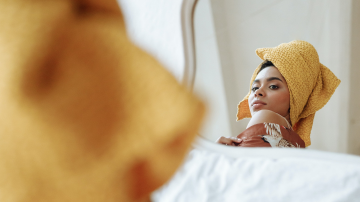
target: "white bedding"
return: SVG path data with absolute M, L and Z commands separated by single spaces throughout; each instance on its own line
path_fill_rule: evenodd
M 303 149 L 248 148 L 231 147 L 210 143 L 199 139 L 194 149 L 189 154 L 184 164 L 170 181 L 152 195 L 152 201 L 157 202 L 198 202 L 249 201 L 253 202 L 260 201 L 317 201 L 344 201 L 348 202 L 355 201 L 360 201 L 360 157 Z

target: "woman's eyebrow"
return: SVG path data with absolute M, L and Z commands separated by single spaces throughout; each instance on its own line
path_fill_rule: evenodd
M 280 78 L 276 77 L 271 77 L 267 79 L 267 81 L 278 80 L 282 82 L 283 82 Z
M 276 77 L 271 77 L 267 79 L 267 82 L 274 80 L 278 80 L 282 82 L 283 82 L 280 78 Z M 257 79 L 255 81 L 254 79 L 253 85 L 255 83 L 259 83 L 260 81 L 261 80 Z

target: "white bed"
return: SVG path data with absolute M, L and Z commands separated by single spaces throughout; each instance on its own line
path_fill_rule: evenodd
M 249 201 L 253 202 L 258 201 L 328 201 L 360 201 L 360 157 L 349 155 L 305 149 L 267 148 L 242 148 L 219 145 L 199 137 L 186 159 L 183 165 L 169 182 L 151 196 L 153 202 L 202 202 Z

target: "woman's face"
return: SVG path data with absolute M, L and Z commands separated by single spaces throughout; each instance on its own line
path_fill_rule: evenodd
M 290 96 L 287 84 L 285 80 L 276 67 L 273 66 L 269 66 L 260 71 L 253 83 L 250 97 L 248 98 L 250 111 L 252 115 L 258 111 L 264 109 L 270 110 L 279 114 L 286 118 L 289 114 L 290 102 Z

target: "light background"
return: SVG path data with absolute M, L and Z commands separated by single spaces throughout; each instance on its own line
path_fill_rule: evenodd
M 351 153 L 360 155 L 360 81 L 359 77 L 360 73 L 360 1 L 353 0 L 208 0 L 199 0 L 195 13 L 194 21 L 196 32 L 197 73 L 195 90 L 197 94 L 204 98 L 209 108 L 207 123 L 200 133 L 213 141 L 221 135 L 228 136 L 236 136 L 246 128 L 247 120 L 235 122 L 236 109 L 237 103 L 247 94 L 251 73 L 261 61 L 255 54 L 255 49 L 261 47 L 271 47 L 296 39 L 306 40 L 314 45 L 319 54 L 321 62 L 332 70 L 342 81 L 329 103 L 316 114 L 312 134 L 312 145 L 308 148 L 336 152 Z M 182 0 L 134 0 L 130 1 L 118 0 L 124 13 L 128 34 L 133 41 L 156 58 L 180 81 L 183 77 L 184 63 L 183 45 L 181 31 L 180 16 Z

